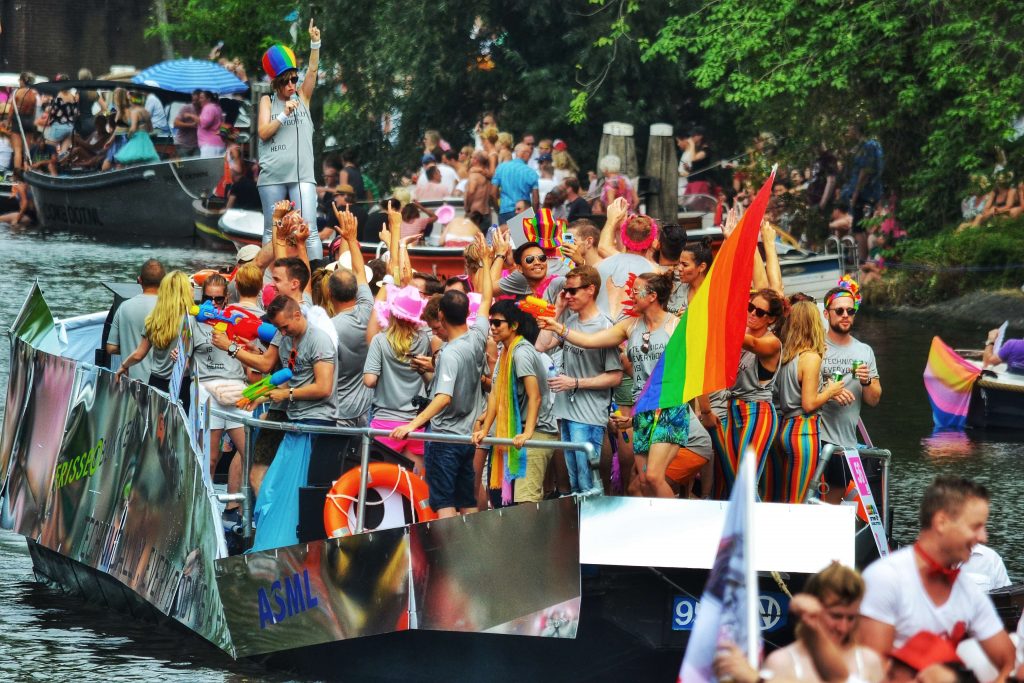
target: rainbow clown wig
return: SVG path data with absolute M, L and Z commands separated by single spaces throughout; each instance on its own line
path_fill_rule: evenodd
M 288 70 L 297 70 L 297 62 L 293 51 L 284 45 L 276 44 L 267 49 L 262 58 L 262 68 L 271 79 L 276 78 Z

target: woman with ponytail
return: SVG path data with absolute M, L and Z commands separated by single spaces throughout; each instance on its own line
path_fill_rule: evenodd
M 430 343 L 421 318 L 426 302 L 414 286 L 401 288 L 388 284 L 386 288 L 386 300 L 378 301 L 374 307 L 382 330 L 373 337 L 368 348 L 363 375 L 364 384 L 374 390 L 371 428 L 391 430 L 412 420 L 418 412 L 418 398 L 425 397 L 425 373 L 411 364 L 413 357 L 430 355 Z M 424 441 L 410 439 L 398 440 L 387 437 L 374 437 L 381 443 L 411 459 L 419 473 L 423 474 Z
M 820 450 L 818 423 L 820 407 L 843 391 L 843 383 L 831 379 L 824 388 L 819 388 L 820 369 L 825 350 L 824 331 L 821 317 L 815 304 L 809 301 L 798 301 L 791 309 L 786 321 L 781 364 L 776 382 L 778 387 L 778 411 L 781 417 L 779 436 L 775 446 L 776 458 L 772 461 L 786 472 L 784 480 L 784 496 L 777 501 L 799 504 L 804 502 L 814 473 L 817 467 Z

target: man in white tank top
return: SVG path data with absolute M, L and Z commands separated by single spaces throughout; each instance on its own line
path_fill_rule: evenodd
M 861 641 L 885 657 L 920 631 L 927 631 L 945 637 L 955 644 L 966 637 L 974 637 L 1003 680 L 1014 669 L 1014 647 L 1000 620 L 990 599 L 958 568 L 970 558 L 974 546 L 987 540 L 986 526 L 989 513 L 989 494 L 983 486 L 959 477 L 939 476 L 925 491 L 920 510 L 921 529 L 915 543 L 871 564 L 864 572 L 866 591 L 861 607 Z

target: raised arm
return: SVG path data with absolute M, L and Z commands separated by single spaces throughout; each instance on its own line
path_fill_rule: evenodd
M 765 256 L 765 270 L 769 287 L 781 296 L 784 296 L 784 284 L 782 278 L 780 265 L 776 248 L 776 231 L 774 226 L 766 220 L 763 220 L 761 226 L 762 242 L 764 246 Z
M 307 71 L 304 79 L 299 91 L 304 102 L 308 106 L 310 102 L 316 85 L 319 61 L 321 33 L 320 29 L 314 25 L 312 17 L 308 28 L 311 44 L 311 49 Z M 317 45 L 316 49 L 312 47 L 313 43 Z
M 617 198 L 608 205 L 605 224 L 601 232 L 598 247 L 599 254 L 603 257 L 607 257 L 615 254 L 620 253 L 615 243 L 615 232 L 619 227 L 622 221 L 628 213 L 628 205 L 625 198 Z
M 477 318 L 488 319 L 494 289 L 492 279 L 488 277 L 483 277 L 481 285 L 481 302 L 477 314 Z M 475 237 L 480 253 L 484 255 L 484 259 L 493 272 L 496 268 L 500 271 L 500 263 L 494 256 L 494 252 L 487 245 L 482 235 L 478 233 Z
M 358 240 L 357 229 L 357 219 L 346 204 L 344 212 L 340 211 L 337 206 L 332 204 L 333 210 L 338 223 L 338 229 L 341 236 L 347 243 L 352 261 L 352 270 L 358 285 L 367 285 L 363 257 Z

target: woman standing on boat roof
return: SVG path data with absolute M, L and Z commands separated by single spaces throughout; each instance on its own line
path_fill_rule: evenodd
M 275 204 L 282 199 L 290 199 L 309 226 L 316 226 L 316 210 L 317 204 L 312 137 L 313 127 L 309 106 L 317 78 L 320 45 L 320 29 L 309 23 L 310 53 L 308 69 L 300 87 L 295 56 L 291 49 L 281 45 L 275 45 L 268 49 L 262 60 L 263 68 L 272 80 L 273 95 L 260 98 L 258 122 L 258 149 L 260 172 L 258 187 L 264 214 L 264 244 L 270 241 L 272 234 L 272 217 Z M 315 228 L 307 241 L 307 252 L 311 260 L 322 258 L 322 245 Z

